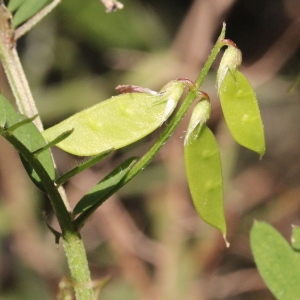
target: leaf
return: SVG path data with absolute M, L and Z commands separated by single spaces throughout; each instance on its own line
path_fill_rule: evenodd
M 104 178 L 93 188 L 78 202 L 73 211 L 74 216 L 75 215 L 86 211 L 88 215 L 97 208 L 105 201 L 112 190 L 120 183 L 130 170 L 137 160 L 138 159 L 133 157 L 128 159 L 125 161 L 111 172 Z
M 300 260 L 298 259 L 296 254 L 286 240 L 280 235 L 278 231 L 268 224 L 263 222 L 255 222 L 250 233 L 250 239 L 251 247 L 257 267 L 267 286 L 278 300 L 295 300 L 299 299 L 300 291 Z
M 19 140 L 28 150 L 32 152 L 45 146 L 46 142 L 37 128 L 31 121 L 21 126 L 14 130 L 11 134 Z M 5 117 L 6 121 L 4 130 L 9 128 L 22 121 L 26 119 L 27 117 L 18 113 L 6 99 L 0 93 L 0 121 L 2 122 Z M 42 165 L 45 169 L 51 179 L 54 180 L 56 174 L 50 150 L 48 149 L 39 154 L 37 158 Z M 28 174 L 34 183 L 42 190 L 44 190 L 39 177 L 28 162 L 22 157 L 22 153 L 20 153 L 23 164 Z M 5 131 L 1 133 L 4 134 L 4 137 L 9 140 L 9 134 L 5 137 Z
M 226 224 L 224 215 L 223 202 L 222 174 L 220 154 L 217 143 L 213 134 L 204 123 L 203 123 L 199 136 L 195 139 L 191 139 L 185 144 L 184 151 L 184 155 L 187 178 L 190 191 L 194 204 L 199 215 L 205 222 L 218 229 L 225 235 L 226 233 Z
M 10 0 L 7 6 L 8 10 L 12 13 L 22 5 L 23 2 L 24 4 L 24 0 Z
M 72 177 L 76 175 L 93 166 L 101 161 L 107 157 L 114 149 L 110 149 L 104 152 L 103 152 L 96 156 L 91 158 L 72 169 L 58 178 L 57 177 L 56 184 L 59 186 L 63 184 Z
M 241 145 L 256 152 L 262 156 L 265 152 L 265 146 L 264 131 L 259 109 L 256 98 L 256 96 L 249 82 L 243 74 L 239 70 L 233 71 L 228 69 L 224 78 L 220 83 L 219 94 L 222 108 L 226 123 L 234 139 Z
M 12 3 L 15 5 L 10 5 L 9 8 L 12 6 L 15 10 L 16 4 L 18 8 L 13 17 L 13 23 L 14 27 L 16 27 L 23 23 L 36 14 L 49 0 L 25 0 L 21 5 L 18 3 Z
M 177 81 L 172 81 L 161 90 L 161 92 L 154 95 L 147 93 L 129 93 L 110 98 L 76 114 L 56 125 L 46 130 L 42 134 L 46 140 L 50 141 L 63 132 L 74 128 L 74 132 L 65 140 L 56 145 L 68 153 L 80 156 L 89 156 L 96 155 L 109 149 L 118 149 L 128 145 L 140 139 L 149 134 L 159 127 L 169 116 L 175 108 L 182 94 L 184 87 L 184 83 Z

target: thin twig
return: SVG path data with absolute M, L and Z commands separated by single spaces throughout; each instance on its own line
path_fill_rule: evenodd
M 18 39 L 29 31 L 40 21 L 56 7 L 61 1 L 62 0 L 55 0 L 42 9 L 31 18 L 25 23 L 21 26 L 15 30 L 15 40 L 19 40 Z

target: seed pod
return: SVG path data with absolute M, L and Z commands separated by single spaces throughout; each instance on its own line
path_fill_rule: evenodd
M 240 63 L 241 57 L 240 51 L 234 47 L 230 46 L 225 52 L 218 71 L 217 82 L 217 87 L 225 120 L 228 127 L 234 139 L 241 145 L 251 150 L 256 152 L 262 156 L 265 152 L 265 145 L 264 130 L 255 93 L 249 82 L 243 74 L 238 69 Z
M 153 94 L 137 92 L 123 94 L 109 99 L 93 106 L 76 114 L 56 125 L 44 131 L 43 136 L 47 141 L 51 141 L 63 132 L 74 128 L 74 132 L 67 138 L 56 145 L 68 153 L 80 156 L 92 156 L 112 148 L 118 149 L 128 145 L 140 139 L 149 134 L 159 127 L 168 118 L 175 108 L 184 90 L 184 82 L 174 80 L 168 83 L 159 93 Z
M 223 206 L 223 197 L 222 176 L 221 161 L 217 143 L 213 134 L 205 124 L 198 124 L 202 127 L 197 137 L 190 138 L 184 147 L 184 155 L 187 178 L 189 187 L 193 202 L 199 215 L 205 222 L 218 229 L 223 233 L 225 238 L 226 230 L 226 225 Z

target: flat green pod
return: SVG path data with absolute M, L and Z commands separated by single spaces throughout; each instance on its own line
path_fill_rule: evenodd
M 146 136 L 162 125 L 174 110 L 184 90 L 184 82 L 174 80 L 169 83 L 158 93 L 133 92 L 133 93 L 122 94 L 101 102 L 87 109 L 75 114 L 69 118 L 43 132 L 45 140 L 50 141 L 54 140 L 57 136 L 66 131 L 74 129 L 73 133 L 69 137 L 57 144 L 58 147 L 69 153 L 80 156 L 92 156 L 110 149 L 118 149 L 128 145 Z
M 227 125 L 234 139 L 241 145 L 263 156 L 265 152 L 265 145 L 264 130 L 255 93 L 251 85 L 245 76 L 239 70 L 232 70 L 228 68 L 227 72 L 223 79 L 219 84 L 219 95 L 224 116 Z
M 197 137 L 191 136 L 186 143 L 184 149 L 184 155 L 187 179 L 193 202 L 199 215 L 205 222 L 218 229 L 223 233 L 225 238 L 226 230 L 226 225 L 223 204 L 223 193 L 222 172 L 220 154 L 216 140 L 213 134 L 205 124 L 201 124 L 201 129 L 199 134 Z

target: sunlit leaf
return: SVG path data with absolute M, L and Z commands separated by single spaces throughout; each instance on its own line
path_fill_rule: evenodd
M 300 261 L 290 245 L 280 234 L 280 233 L 271 226 L 263 222 L 255 222 L 251 231 L 250 237 L 251 247 L 257 267 L 267 286 L 278 300 L 295 300 L 299 299 L 300 291 Z

